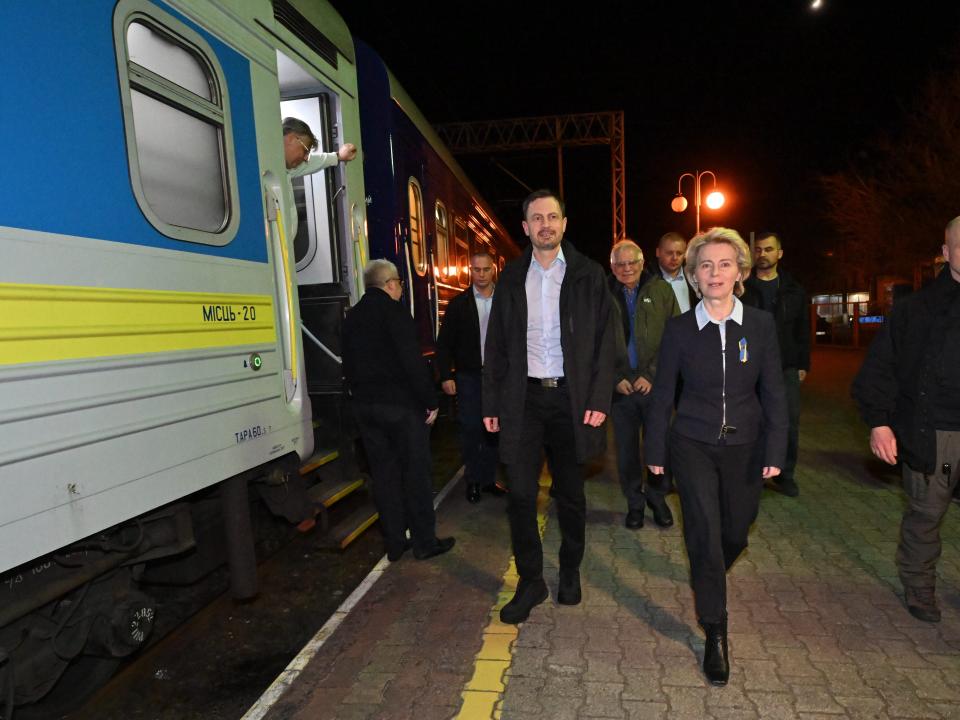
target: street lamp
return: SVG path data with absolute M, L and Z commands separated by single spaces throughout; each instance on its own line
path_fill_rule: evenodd
M 681 175 L 678 180 L 678 192 L 671 203 L 671 208 L 678 213 L 684 212 L 688 208 L 688 203 L 682 192 L 682 180 L 686 177 L 691 177 L 695 183 L 696 232 L 700 233 L 701 182 L 703 176 L 710 174 L 713 180 L 713 190 L 706 196 L 706 206 L 711 209 L 719 209 L 724 203 L 725 199 L 723 195 L 717 188 L 717 179 L 715 173 L 709 170 L 694 173 L 686 172 Z

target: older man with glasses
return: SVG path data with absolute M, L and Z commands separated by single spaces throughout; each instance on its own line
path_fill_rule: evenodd
M 611 411 L 617 454 L 618 473 L 622 490 L 627 501 L 626 527 L 632 529 L 643 528 L 645 506 L 650 505 L 655 523 L 662 528 L 673 525 L 673 516 L 665 500 L 661 483 L 644 483 L 644 470 L 640 455 L 640 434 L 654 381 L 660 342 L 667 319 L 681 312 L 671 286 L 660 276 L 645 271 L 642 251 L 631 239 L 623 239 L 613 246 L 610 257 L 612 275 L 608 281 L 619 312 L 616 374 Z
M 411 546 L 416 559 L 426 559 L 448 552 L 454 545 L 454 538 L 437 538 L 430 467 L 430 429 L 437 417 L 439 404 L 432 377 L 422 356 L 413 319 L 400 303 L 403 287 L 396 266 L 388 260 L 378 259 L 369 262 L 364 270 L 365 294 L 347 313 L 342 330 L 343 368 L 352 400 L 354 413 L 369 463 L 372 489 L 388 559 L 396 562 Z
M 337 165 L 339 161 L 347 162 L 351 161 L 357 156 L 357 147 L 351 143 L 345 143 L 335 152 L 315 152 L 318 147 L 318 141 L 308 124 L 296 118 L 288 117 L 283 120 L 283 146 L 285 163 L 292 196 L 292 182 L 293 178 L 312 174 Z M 296 212 L 291 212 L 285 219 L 289 238 L 295 238 L 298 227 L 298 218 Z

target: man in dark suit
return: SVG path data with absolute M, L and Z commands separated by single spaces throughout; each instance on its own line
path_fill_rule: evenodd
M 561 536 L 557 601 L 571 606 L 581 602 L 579 567 L 584 554 L 586 506 L 583 465 L 605 448 L 604 424 L 610 406 L 616 348 L 612 301 L 602 268 L 563 239 L 567 223 L 562 202 L 551 190 L 532 192 L 523 205 L 523 228 L 532 243 L 521 256 L 504 267 L 495 295 L 486 342 L 482 385 L 484 424 L 490 432 L 500 432 L 500 457 L 507 466 L 509 482 L 508 508 L 512 543 L 519 580 L 515 597 L 500 610 L 501 622 L 515 624 L 526 620 L 532 608 L 550 596 L 543 578 L 543 554 L 537 519 L 537 501 L 544 449 L 548 457 Z
M 481 408 L 481 372 L 483 364 L 483 350 L 494 293 L 494 264 L 492 256 L 486 252 L 477 252 L 471 256 L 471 287 L 454 297 L 448 304 L 437 340 L 437 362 L 443 393 L 457 397 L 457 411 L 460 428 L 462 456 L 465 466 L 467 500 L 472 503 L 480 502 L 481 490 L 494 494 L 504 494 L 495 483 L 497 460 L 496 435 L 487 432 L 483 424 Z
M 676 232 L 668 232 L 661 237 L 656 250 L 657 268 L 660 274 L 673 290 L 677 300 L 681 313 L 688 311 L 696 305 L 699 300 L 695 291 L 689 283 L 683 270 L 687 242 L 683 236 Z
M 789 428 L 786 460 L 781 475 L 774 479 L 774 486 L 786 496 L 795 497 L 800 493 L 795 478 L 799 444 L 800 390 L 810 368 L 810 321 L 809 306 L 805 290 L 794 278 L 779 267 L 783 254 L 780 238 L 773 232 L 763 232 L 758 235 L 753 247 L 755 271 L 744 283 L 745 291 L 742 301 L 773 313 L 776 325 L 788 405 Z
M 413 320 L 400 302 L 403 286 L 395 265 L 388 260 L 371 260 L 364 269 L 365 295 L 346 315 L 342 332 L 344 374 L 353 400 L 353 407 L 370 468 L 373 495 L 389 560 L 397 561 L 411 545 L 416 559 L 426 559 L 446 552 L 454 546 L 454 538 L 436 538 L 430 467 L 429 433 L 438 413 L 438 400 L 429 371 L 421 353 Z M 409 528 L 411 540 L 406 539 Z

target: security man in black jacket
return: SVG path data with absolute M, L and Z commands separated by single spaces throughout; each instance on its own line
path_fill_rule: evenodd
M 364 270 L 365 294 L 347 313 L 342 329 L 343 369 L 353 403 L 353 408 L 371 471 L 372 490 L 389 561 L 397 561 L 411 545 L 416 559 L 426 559 L 446 552 L 454 546 L 454 538 L 436 538 L 431 476 L 429 434 L 438 413 L 438 400 L 429 371 L 421 353 L 413 320 L 399 301 L 404 289 L 396 267 L 391 261 L 377 259 L 369 262 Z M 412 539 L 408 541 L 406 535 L 408 528 Z
M 957 368 L 960 355 L 960 216 L 948 223 L 942 252 L 947 264 L 932 283 L 920 291 L 897 302 L 873 344 L 851 390 L 865 422 L 871 427 L 870 446 L 874 455 L 892 465 L 902 459 L 902 476 L 908 503 L 902 518 L 896 561 L 909 612 L 921 621 L 938 622 L 942 616 L 936 599 L 936 564 L 941 552 L 940 526 L 960 477 L 960 373 Z
M 496 495 L 504 494 L 495 482 L 498 456 L 497 451 L 497 436 L 486 431 L 483 424 L 481 406 L 481 374 L 483 363 L 483 350 L 495 288 L 494 279 L 495 266 L 492 255 L 482 251 L 473 254 L 470 259 L 471 286 L 456 296 L 448 303 L 438 336 L 436 360 L 443 392 L 457 398 L 457 411 L 460 428 L 461 449 L 465 468 L 467 500 L 472 503 L 479 502 L 483 491 Z
M 754 273 L 744 283 L 745 291 L 740 300 L 773 313 L 776 325 L 788 407 L 789 428 L 786 460 L 781 475 L 774 479 L 774 486 L 785 495 L 795 497 L 799 492 L 795 477 L 795 470 L 798 458 L 799 438 L 800 388 L 810 368 L 810 330 L 809 307 L 805 290 L 795 279 L 778 267 L 783 254 L 780 238 L 773 232 L 763 232 L 754 242 Z

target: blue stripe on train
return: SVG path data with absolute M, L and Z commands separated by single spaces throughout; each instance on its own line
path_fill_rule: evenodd
M 233 240 L 223 248 L 181 241 L 162 236 L 143 216 L 132 191 L 127 159 L 113 33 L 114 0 L 48 0 L 42 3 L 0 2 L 0 63 L 6 77 L 0 87 L 0 139 L 0 225 L 257 262 L 267 262 L 255 135 L 249 60 L 177 13 L 170 13 L 201 34 L 213 49 L 224 72 L 230 101 L 241 223 Z

